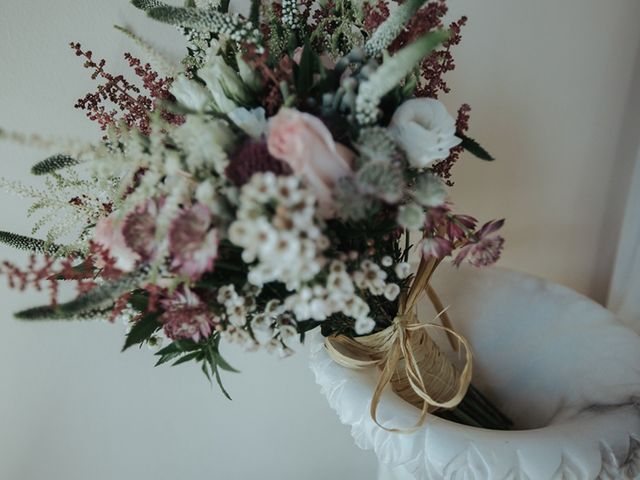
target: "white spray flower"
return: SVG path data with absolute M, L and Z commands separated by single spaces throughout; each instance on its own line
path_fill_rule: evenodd
M 390 123 L 390 130 L 396 141 L 405 152 L 412 166 L 418 168 L 423 168 L 435 161 L 446 159 L 449 155 L 451 149 L 460 143 L 461 139 L 455 136 L 456 131 L 455 120 L 447 111 L 443 104 L 437 100 L 428 98 L 416 98 L 404 102 L 395 112 Z

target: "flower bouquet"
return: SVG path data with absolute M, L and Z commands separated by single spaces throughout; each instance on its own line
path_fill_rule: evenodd
M 1 270 L 14 288 L 49 288 L 51 303 L 15 314 L 21 320 L 122 319 L 128 327 L 123 349 L 144 344 L 158 347 L 156 364 L 193 362 L 222 387 L 220 370 L 234 370 L 219 353 L 224 341 L 242 345 L 248 350 L 262 348 L 288 356 L 296 339 L 317 328 L 326 338 L 326 347 L 336 361 L 353 368 L 379 367 L 382 372 L 370 414 L 375 418 L 379 394 L 389 382 L 397 393 L 423 411 L 418 427 L 430 412 L 470 425 L 505 429 L 510 422 L 470 385 L 472 368 L 470 348 L 454 329 L 429 280 L 446 257 L 484 267 L 497 261 L 504 241 L 496 232 L 504 222 L 491 221 L 481 226 L 471 216 L 454 213 L 447 196 L 452 167 L 464 149 L 485 161 L 493 158 L 467 134 L 470 107 L 462 104 L 454 119 L 436 97 L 449 90 L 443 76 L 455 67 L 450 49 L 459 42 L 464 17 L 445 28 L 442 18 L 448 10 L 444 1 L 406 0 L 402 3 L 292 0 L 276 3 L 252 1 L 248 17 L 229 13 L 229 0 L 187 0 L 185 7 L 173 7 L 156 0 L 133 0 L 133 4 L 155 20 L 179 27 L 186 37 L 187 54 L 180 67 L 165 59 L 132 31 L 119 27 L 149 58 L 149 64 L 125 53 L 137 81 L 109 73 L 104 62 L 75 42 L 70 45 L 100 85 L 76 103 L 104 132 L 98 143 L 66 142 L 2 131 L 2 138 L 60 152 L 33 166 L 32 173 L 45 178 L 46 191 L 4 181 L 5 186 L 36 201 L 29 213 L 44 212 L 31 234 L 38 238 L 0 231 L 2 242 L 34 253 L 26 270 L 6 261 Z M 453 347 L 466 346 L 466 361 L 459 369 L 432 339 L 437 329 L 446 331 Z M 417 319 L 416 303 L 424 293 L 433 301 L 442 322 L 423 323 Z M 58 284 L 71 281 L 76 283 L 79 295 L 67 302 L 58 301 Z M 411 250 L 420 256 L 419 268 L 412 274 L 409 262 Z

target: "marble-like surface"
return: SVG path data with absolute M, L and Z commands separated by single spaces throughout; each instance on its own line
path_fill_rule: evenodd
M 352 435 L 360 448 L 374 450 L 382 464 L 381 479 L 528 479 L 532 480 L 573 479 L 632 479 L 640 475 L 640 415 L 636 403 L 640 395 L 640 337 L 622 324 L 609 311 L 569 289 L 528 275 L 501 269 L 476 270 L 469 268 L 458 270 L 445 266 L 436 274 L 435 285 L 457 329 L 471 341 L 475 357 L 474 383 L 514 420 L 519 430 L 507 432 L 490 431 L 460 425 L 431 416 L 424 428 L 414 434 L 393 434 L 380 429 L 370 419 L 369 406 L 377 372 L 348 370 L 334 363 L 322 348 L 322 339 L 318 337 L 310 365 L 323 392 L 343 423 L 351 426 Z M 418 411 L 387 390 L 378 413 L 384 424 L 398 427 L 413 425 Z M 434 311 L 425 304 L 420 314 L 423 321 L 433 317 Z

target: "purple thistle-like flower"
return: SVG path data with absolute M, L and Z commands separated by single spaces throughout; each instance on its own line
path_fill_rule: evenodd
M 171 268 L 179 274 L 187 276 L 190 280 L 196 280 L 204 273 L 213 269 L 214 262 L 217 257 L 219 240 L 217 230 L 212 229 L 213 218 L 209 209 L 203 204 L 197 203 L 182 210 L 179 216 L 174 219 L 169 230 L 169 249 L 171 257 Z
M 172 339 L 190 339 L 197 342 L 210 336 L 216 324 L 219 323 L 219 319 L 209 311 L 204 302 L 193 292 L 186 287 L 175 292 L 172 297 L 163 299 L 160 303 L 164 311 L 159 320 L 164 326 L 164 330 L 167 336 Z
M 500 257 L 503 246 L 505 241 L 503 237 L 496 235 L 490 236 L 504 225 L 504 219 L 488 222 L 482 226 L 475 236 L 476 240 L 472 243 L 468 244 L 462 248 L 454 260 L 454 265 L 459 266 L 466 258 L 470 264 L 478 267 L 493 265 Z
M 265 142 L 260 142 L 248 141 L 243 145 L 230 157 L 230 161 L 225 171 L 226 175 L 233 184 L 239 187 L 247 183 L 255 173 L 272 172 L 277 175 L 291 175 L 293 172 L 287 163 L 275 158 L 269 154 L 267 146 Z

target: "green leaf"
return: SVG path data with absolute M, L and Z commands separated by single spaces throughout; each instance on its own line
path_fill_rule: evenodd
M 160 356 L 169 354 L 186 352 L 195 350 L 200 348 L 200 345 L 193 341 L 188 339 L 183 339 L 179 340 L 176 340 L 169 345 L 155 353 Z
M 214 355 L 215 361 L 218 366 L 223 370 L 235 373 L 240 373 L 240 371 L 231 366 L 220 354 L 219 352 L 215 352 Z
M 478 158 L 483 160 L 490 161 L 495 160 L 493 156 L 486 150 L 475 140 L 459 132 L 455 134 L 462 139 L 460 146 Z
M 220 0 L 219 7 L 220 8 L 218 8 L 221 13 L 226 13 L 230 10 L 229 9 L 230 0 Z
M 180 364 L 185 363 L 194 359 L 196 359 L 201 360 L 202 356 L 203 355 L 201 351 L 197 351 L 195 352 L 189 353 L 182 356 L 172 364 L 172 366 L 176 366 Z
M 313 78 L 316 66 L 319 62 L 316 54 L 307 40 L 304 45 L 299 65 L 297 65 L 296 72 L 297 72 L 296 79 L 296 91 L 299 98 L 304 98 L 311 89 L 312 88 Z
M 126 338 L 122 351 L 126 350 L 132 346 L 143 342 L 153 335 L 161 326 L 157 320 L 159 315 L 155 313 L 145 315 L 134 324 Z
M 230 400 L 232 400 L 232 398 L 224 387 L 221 378 L 219 371 L 216 365 L 212 365 L 212 370 L 215 376 L 216 381 L 219 387 L 225 396 Z
M 255 25 L 259 24 L 260 16 L 260 14 L 261 0 L 251 0 L 250 14 L 249 17 L 250 21 Z
M 81 162 L 68 155 L 58 154 L 49 157 L 37 163 L 32 167 L 31 172 L 32 174 L 37 176 L 49 174 L 65 168 L 79 164 Z

